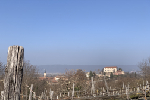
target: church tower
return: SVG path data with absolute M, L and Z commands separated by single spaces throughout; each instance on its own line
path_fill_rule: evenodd
M 46 71 L 45 69 L 44 78 L 46 78 Z

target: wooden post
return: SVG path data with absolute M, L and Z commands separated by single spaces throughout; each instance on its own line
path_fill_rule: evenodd
M 61 94 L 60 92 L 60 96 L 61 98 Z
M 140 90 L 138 86 L 137 91 L 138 93 Z
M 33 92 L 33 99 L 36 100 L 36 94 L 37 93 Z
M 74 82 L 73 84 L 73 88 L 72 95 L 72 100 L 74 96 Z
M 20 100 L 21 85 L 22 81 L 23 73 L 23 64 L 24 52 L 24 48 L 21 46 L 10 46 L 8 49 L 7 64 L 6 69 L 5 67 L 5 72 L 4 87 L 4 100 Z
M 68 93 L 68 98 L 69 96 L 69 91 Z
M 122 95 L 122 87 L 121 89 L 121 97 Z
M 26 100 L 27 100 L 27 86 L 26 88 Z
M 40 96 L 39 98 L 38 96 L 38 100 L 41 100 Z
M 43 91 L 40 98 L 42 100 L 44 97 Z
M 49 96 L 45 96 L 47 97 L 46 100 L 49 100 Z
M 113 90 L 113 94 L 114 96 L 114 92 Z
M 140 87 L 141 89 L 141 85 L 140 83 Z
M 45 88 L 44 91 L 44 100 L 46 99 L 45 94 Z
M 95 93 L 95 89 L 94 84 L 93 77 L 91 77 L 92 85 L 91 90 L 91 94 L 94 94 Z
M 121 88 L 120 90 L 120 95 L 121 93 Z
M 33 84 L 31 84 L 29 97 L 29 100 L 32 100 L 32 94 Z
M 145 91 L 145 100 L 147 100 L 146 97 L 146 88 Z
M 52 98 L 54 91 L 50 91 L 50 99 L 52 100 Z
M 1 100 L 4 100 L 4 91 L 1 91 Z
M 146 88 L 149 92 L 149 83 L 150 82 L 146 81 Z
M 124 81 L 123 83 L 123 90 L 124 88 Z
M 46 100 L 47 99 L 46 94 L 46 92 L 45 94 L 46 90 L 44 90 L 44 99 Z

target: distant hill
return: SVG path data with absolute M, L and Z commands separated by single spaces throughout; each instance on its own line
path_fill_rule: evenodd
M 87 71 L 85 72 L 94 71 L 100 69 L 101 71 L 104 67 L 111 66 L 118 66 L 116 67 L 121 68 L 124 70 L 122 71 L 128 72 L 135 71 L 139 71 L 139 69 L 137 65 L 37 65 L 37 69 L 38 68 L 40 73 L 44 73 L 46 69 L 46 73 L 56 73 L 54 74 L 61 73 L 65 73 L 65 70 L 68 69 L 68 70 L 73 69 L 75 70 L 80 69 Z

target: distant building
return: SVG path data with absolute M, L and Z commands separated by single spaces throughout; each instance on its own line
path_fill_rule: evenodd
M 96 74 L 96 76 L 101 77 L 103 77 L 103 74 Z
M 124 74 L 124 71 L 119 70 L 116 72 L 112 74 L 114 75 L 120 75 Z
M 105 67 L 104 70 L 105 73 L 110 73 L 113 72 L 111 73 L 117 72 L 117 66 L 112 66 L 110 67 Z
M 56 79 L 54 78 L 56 77 L 47 77 L 46 75 L 46 71 L 45 69 L 44 76 L 45 77 L 39 77 L 39 80 L 42 80 L 40 81 L 44 80 L 49 84 L 57 84 L 58 83 Z
M 57 82 L 59 79 L 64 80 L 68 80 L 68 78 L 62 75 L 58 75 L 60 76 L 56 76 L 54 77 Z
M 89 76 L 90 72 L 87 72 L 86 75 L 87 78 L 89 78 Z
M 46 78 L 46 71 L 45 69 L 44 78 Z
M 124 71 L 120 70 L 117 70 L 117 66 L 112 66 L 108 67 L 105 67 L 103 71 L 105 73 L 105 77 L 106 76 L 110 77 L 110 74 L 113 73 L 113 75 L 120 75 L 124 74 Z
M 57 81 L 62 77 L 58 76 L 56 76 L 54 77 L 56 81 Z

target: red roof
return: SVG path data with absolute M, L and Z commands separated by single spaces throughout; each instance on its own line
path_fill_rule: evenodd
M 64 78 L 66 76 L 54 76 L 57 78 Z
M 112 66 L 110 67 L 104 67 L 107 68 L 117 68 L 117 66 Z
M 119 72 L 123 72 L 120 70 L 116 71 Z
M 45 80 L 49 82 L 50 83 L 58 83 L 55 79 L 54 77 L 39 77 L 40 80 Z
M 50 80 L 54 79 L 54 77 L 39 77 L 40 80 Z

